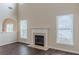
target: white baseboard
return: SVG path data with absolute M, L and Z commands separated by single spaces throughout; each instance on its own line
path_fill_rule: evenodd
M 8 45 L 9 44 L 17 42 L 15 41 L 11 42 L 10 42 L 3 44 L 0 45 L 1 46 Z
M 32 44 L 28 42 L 19 41 L 17 42 L 21 42 L 27 44 Z
M 69 52 L 79 54 L 79 52 L 71 50 L 61 49 L 62 48 L 52 47 L 51 46 L 48 48 L 59 50 Z

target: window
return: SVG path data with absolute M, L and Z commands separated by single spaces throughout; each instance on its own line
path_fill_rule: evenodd
M 20 37 L 26 39 L 27 39 L 27 20 L 21 20 L 20 23 Z
M 0 24 L 0 32 L 2 32 L 2 24 Z
M 6 30 L 7 28 L 7 32 L 13 32 L 13 24 L 7 24 L 6 28 L 7 26 Z
M 67 14 L 69 15 L 65 15 L 57 16 L 57 43 L 65 44 L 69 45 L 73 45 L 73 14 Z

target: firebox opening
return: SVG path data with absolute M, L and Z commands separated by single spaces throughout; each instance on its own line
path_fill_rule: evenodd
M 44 36 L 42 35 L 35 35 L 35 45 L 44 46 Z

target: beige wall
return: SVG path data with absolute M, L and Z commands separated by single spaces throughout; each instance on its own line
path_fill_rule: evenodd
M 79 42 L 78 44 L 79 40 L 79 25 L 78 27 L 79 23 L 79 4 L 19 4 L 19 8 L 18 6 L 19 10 L 18 8 L 19 12 L 19 16 L 18 14 L 19 20 L 25 19 L 28 20 L 28 39 L 26 41 L 27 43 L 31 43 L 32 39 L 31 41 L 31 28 L 34 27 L 45 27 L 49 28 L 49 40 L 48 38 L 49 47 L 54 48 L 65 50 L 76 52 L 78 52 L 79 54 Z M 65 45 L 56 43 L 56 16 L 59 15 L 63 15 L 64 14 L 74 14 L 74 46 Z

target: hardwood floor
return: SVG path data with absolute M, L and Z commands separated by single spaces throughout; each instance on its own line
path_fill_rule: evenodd
M 58 50 L 52 49 L 46 50 L 48 51 L 41 50 L 34 48 L 28 47 L 27 44 L 21 43 L 20 43 L 16 42 L 18 43 L 7 44 L 9 45 L 0 46 L 0 55 L 78 55 L 78 54 L 66 52 Z

